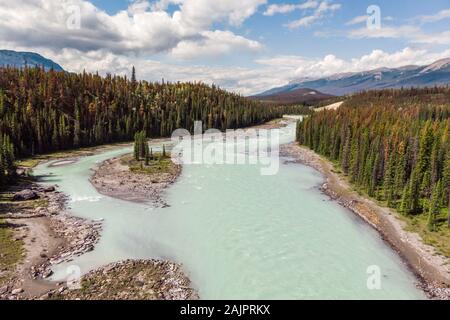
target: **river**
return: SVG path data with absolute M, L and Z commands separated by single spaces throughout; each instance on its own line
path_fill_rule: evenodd
M 323 179 L 320 173 L 309 167 L 282 159 L 278 174 L 270 176 L 262 176 L 258 165 L 185 165 L 178 181 L 167 190 L 166 198 L 170 208 L 155 208 L 147 204 L 128 202 L 100 195 L 88 181 L 93 168 L 104 160 L 130 152 L 129 147 L 82 158 L 76 163 L 59 167 L 38 166 L 33 172 L 42 177 L 43 184 L 55 184 L 70 197 L 69 205 L 71 214 L 92 220 L 105 219 L 100 241 L 94 250 L 67 263 L 54 266 L 53 280 L 63 280 L 67 275 L 68 267 L 75 265 L 84 273 L 102 265 L 128 258 L 163 258 L 180 263 L 203 299 L 423 299 L 425 294 L 415 286 L 416 279 L 394 251 L 382 241 L 378 233 L 353 214 L 320 192 L 318 188 Z M 281 129 L 281 143 L 294 141 L 295 123 Z M 371 278 L 381 271 L 380 278 Z

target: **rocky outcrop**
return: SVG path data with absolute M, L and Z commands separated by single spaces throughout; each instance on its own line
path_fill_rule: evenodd
M 79 299 L 84 300 L 187 300 L 198 299 L 198 295 L 190 286 L 190 281 L 183 273 L 180 266 L 171 262 L 154 260 L 129 260 L 111 264 L 91 272 L 84 276 L 78 284 L 71 284 L 72 289 L 64 285 L 40 298 L 45 299 L 49 298 L 71 300 Z
M 34 200 L 39 198 L 39 195 L 35 192 L 34 191 L 29 189 L 26 189 L 15 193 L 13 197 L 13 201 L 25 201 Z

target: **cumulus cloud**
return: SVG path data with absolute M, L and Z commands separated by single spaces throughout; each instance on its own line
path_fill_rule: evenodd
M 314 0 L 309 0 L 305 2 L 300 4 L 273 4 L 268 6 L 266 10 L 263 14 L 266 16 L 272 16 L 276 14 L 283 14 L 292 12 L 298 10 L 312 9 L 316 8 L 319 4 L 319 2 Z
M 169 81 L 202 81 L 209 84 L 214 83 L 224 88 L 246 95 L 254 94 L 270 88 L 283 85 L 295 79 L 316 78 L 343 72 L 354 72 L 383 67 L 397 67 L 409 64 L 427 64 L 450 55 L 450 50 L 432 54 L 426 49 L 409 48 L 391 53 L 376 49 L 355 59 L 346 59 L 330 54 L 317 58 L 289 55 L 282 55 L 257 59 L 251 67 L 194 66 L 181 63 L 181 59 L 189 59 L 201 56 L 214 56 L 236 52 L 259 52 L 265 47 L 260 43 L 227 30 L 217 30 L 222 26 L 238 26 L 255 13 L 267 0 L 160 0 L 154 1 L 138 0 L 131 2 L 128 8 L 113 14 L 106 13 L 85 0 L 2 0 L 0 11 L 0 47 L 24 51 L 35 51 L 59 63 L 68 71 L 77 72 L 83 71 L 129 75 L 132 64 L 136 66 L 138 78 L 154 81 L 165 79 Z M 350 36 L 354 38 L 396 38 L 407 37 L 412 42 L 427 44 L 448 44 L 449 32 L 441 32 L 434 35 L 424 34 L 416 26 L 404 26 L 399 28 L 387 27 L 380 30 L 352 30 Z M 291 27 L 308 26 L 328 16 L 340 8 L 340 4 L 322 0 L 293 4 L 295 10 L 303 10 L 303 18 L 293 22 Z M 67 28 L 67 12 L 64 5 L 78 5 L 81 13 L 81 29 Z M 267 15 L 290 12 L 291 5 L 266 8 Z M 148 57 L 161 53 L 167 53 L 165 60 L 173 63 L 156 61 Z
M 132 2 L 128 9 L 110 15 L 84 0 L 66 0 L 62 1 L 46 0 L 3 0 L 0 9 L 0 40 L 12 45 L 43 46 L 57 50 L 68 49 L 75 49 L 85 52 L 106 49 L 116 54 L 152 54 L 167 51 L 176 47 L 181 42 L 201 36 L 203 32 L 208 31 L 213 24 L 221 22 L 236 26 L 255 13 L 258 7 L 266 2 L 266 0 L 232 0 L 220 1 L 198 0 L 164 0 L 151 4 L 147 1 L 141 0 Z M 71 14 L 66 8 L 78 8 L 81 20 L 80 28 L 67 28 L 67 22 Z M 172 3 L 179 7 L 171 14 L 164 10 Z
M 267 59 L 260 59 L 256 62 L 268 67 L 273 67 L 279 65 L 282 69 L 286 71 L 290 68 L 291 72 L 290 77 L 298 79 L 326 77 L 340 73 L 359 72 L 371 70 L 383 67 L 392 68 L 396 68 L 408 65 L 426 65 L 440 59 L 445 58 L 450 56 L 450 49 L 437 53 L 430 52 L 425 49 L 415 49 L 408 47 L 396 52 L 390 53 L 380 50 L 374 50 L 369 53 L 353 59 L 341 59 L 332 54 L 327 55 L 322 58 L 307 58 L 299 56 L 279 56 Z
M 328 15 L 340 9 L 342 5 L 338 3 L 333 3 L 327 0 L 321 2 L 314 11 L 313 13 L 300 19 L 291 22 L 285 25 L 289 28 L 292 29 L 309 26 L 318 21 L 324 18 Z
M 260 51 L 263 47 L 259 42 L 247 39 L 241 36 L 236 35 L 229 31 L 214 30 L 216 31 L 205 31 L 201 33 L 201 39 L 189 40 L 181 41 L 176 47 L 171 50 L 171 53 L 175 58 L 190 59 L 197 57 L 203 53 L 203 56 L 209 55 L 212 56 L 216 56 L 227 53 L 243 51 L 256 52 Z
M 81 52 L 75 49 L 65 49 L 61 51 L 55 51 L 43 48 L 38 51 L 44 55 L 58 62 L 68 71 L 79 72 L 85 70 L 89 72 L 98 72 L 103 75 L 108 73 L 124 75 L 130 75 L 130 66 L 135 64 L 138 78 L 153 81 L 159 81 L 163 78 L 168 81 L 201 81 L 208 84 L 215 84 L 232 91 L 246 95 L 256 94 L 271 88 L 284 85 L 295 80 L 315 79 L 341 73 L 365 71 L 383 67 L 393 68 L 408 65 L 426 65 L 443 58 L 450 57 L 450 49 L 439 52 L 431 52 L 425 49 L 417 49 L 408 47 L 402 50 L 390 53 L 382 50 L 374 50 L 364 55 L 351 59 L 344 59 L 331 54 L 318 58 L 314 58 L 292 55 L 280 55 L 271 57 L 256 59 L 256 67 L 227 67 L 205 66 L 189 66 L 172 63 L 165 63 L 149 59 L 119 55 L 106 51 Z

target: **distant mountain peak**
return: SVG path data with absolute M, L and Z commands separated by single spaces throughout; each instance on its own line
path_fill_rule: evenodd
M 384 67 L 360 72 L 352 72 L 335 74 L 330 76 L 308 80 L 302 80 L 291 81 L 288 85 L 268 90 L 257 96 L 266 96 L 276 94 L 281 94 L 294 91 L 298 89 L 305 88 L 317 90 L 325 94 L 336 95 L 344 95 L 358 92 L 366 90 L 373 90 L 391 88 L 400 88 L 444 86 L 450 84 L 450 58 L 445 58 L 437 61 L 427 66 L 406 65 L 406 66 L 394 68 L 388 68 Z
M 305 88 L 298 88 L 293 90 L 288 90 L 280 93 L 274 92 L 269 94 L 254 96 L 250 97 L 251 99 L 256 100 L 275 103 L 280 104 L 290 105 L 301 104 L 305 104 L 310 105 L 328 99 L 333 98 L 334 96 L 323 93 L 313 89 Z
M 424 73 L 432 71 L 437 71 L 446 68 L 450 66 L 450 58 L 446 58 L 437 61 L 428 66 L 420 72 L 423 73 Z
M 32 67 L 37 66 L 44 66 L 45 69 L 48 70 L 52 69 L 56 71 L 64 71 L 60 65 L 49 59 L 48 59 L 37 53 L 31 52 L 21 52 L 10 50 L 0 50 L 0 66 L 13 66 L 18 68 L 22 68 L 26 66 Z

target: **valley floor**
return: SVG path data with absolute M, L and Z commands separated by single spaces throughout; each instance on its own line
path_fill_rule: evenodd
M 10 201 L 11 195 L 4 196 L 0 202 L 2 208 L 0 216 L 0 245 L 16 248 L 0 258 L 1 261 L 9 261 L 8 265 L 0 265 L 0 299 L 76 299 L 116 298 L 131 299 L 175 299 L 198 298 L 189 281 L 178 265 L 167 261 L 124 261 L 95 270 L 84 277 L 82 281 L 82 289 L 71 292 L 64 283 L 51 283 L 40 279 L 50 276 L 49 266 L 53 263 L 59 263 L 73 254 L 80 254 L 91 250 L 98 239 L 102 222 L 90 222 L 71 217 L 65 211 L 64 196 L 54 191 L 47 192 L 37 185 L 29 184 L 22 188 L 32 188 L 39 195 L 39 199 L 19 204 Z M 439 299 L 450 299 L 450 266 L 449 259 L 437 253 L 433 247 L 424 244 L 417 234 L 405 230 L 405 224 L 393 211 L 357 194 L 342 176 L 337 173 L 331 163 L 308 149 L 294 143 L 282 146 L 282 155 L 287 155 L 323 173 L 327 179 L 321 189 L 331 197 L 354 212 L 380 232 L 383 237 L 404 259 L 421 280 L 422 287 L 431 297 Z M 180 173 L 181 167 L 174 167 L 160 179 L 161 175 L 148 175 L 144 178 L 145 173 L 130 173 L 127 169 L 123 157 L 103 162 L 93 175 L 92 182 L 102 194 L 123 199 L 123 187 L 135 189 L 135 198 L 126 200 L 141 201 L 149 198 L 164 206 L 162 191 L 174 181 Z M 127 282 L 138 274 L 139 280 L 124 286 L 113 280 L 117 273 L 121 274 L 121 279 Z M 61 154 L 54 158 L 45 158 L 37 161 L 66 158 L 76 161 L 74 157 L 82 154 L 67 153 L 65 157 Z M 284 125 L 282 121 L 276 121 L 261 127 L 272 128 Z M 144 291 L 136 289 L 142 287 L 142 283 L 150 283 Z M 97 150 L 85 150 L 84 153 L 89 154 Z M 110 175 L 122 178 L 109 180 Z M 4 227 L 2 220 L 7 222 Z M 168 282 L 163 279 L 173 279 Z

